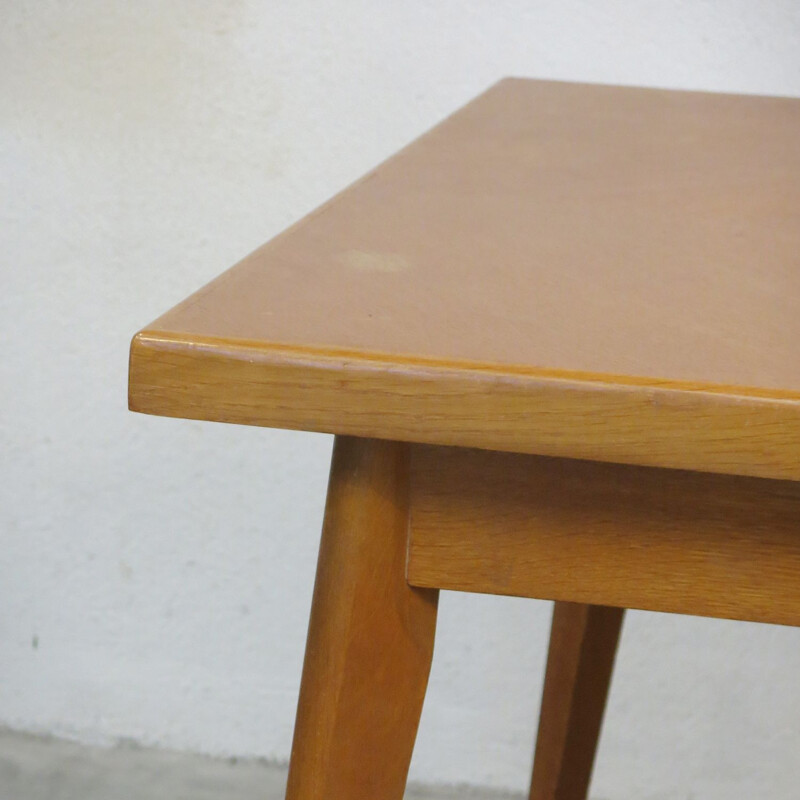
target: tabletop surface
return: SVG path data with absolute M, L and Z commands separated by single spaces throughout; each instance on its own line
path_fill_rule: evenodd
M 707 415 L 722 402 L 749 398 L 752 421 L 768 422 L 784 440 L 795 436 L 800 400 L 800 100 L 505 79 L 145 329 L 134 342 L 132 368 L 139 347 L 152 364 L 160 352 L 246 365 L 300 363 L 346 376 L 368 366 L 373 388 L 358 396 L 369 407 L 369 391 L 392 391 L 400 373 L 412 376 L 401 392 L 418 394 L 419 369 L 424 371 L 427 389 L 437 378 L 485 380 L 487 393 L 510 380 L 531 403 L 521 425 L 534 425 L 532 388 L 595 392 L 600 387 L 638 392 L 652 405 L 653 389 L 692 399 Z M 177 385 L 132 370 L 131 406 L 156 413 L 361 433 L 337 428 L 330 409 L 319 409 L 319 425 L 308 417 L 292 422 L 270 412 L 265 398 L 263 418 L 237 419 L 209 399 L 191 414 L 176 407 Z M 441 442 L 517 450 L 505 443 L 447 436 Z M 556 454 L 607 458 L 603 453 L 567 450 Z M 392 437 L 399 433 L 388 426 L 367 433 Z M 552 452 L 534 442 L 518 449 Z M 232 386 L 239 379 L 228 370 L 223 381 Z M 800 456 L 797 440 L 790 455 Z

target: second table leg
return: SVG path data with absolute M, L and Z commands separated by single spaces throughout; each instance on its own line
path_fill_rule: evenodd
M 587 794 L 625 609 L 564 602 L 555 602 L 530 793 L 530 800 L 585 800 Z

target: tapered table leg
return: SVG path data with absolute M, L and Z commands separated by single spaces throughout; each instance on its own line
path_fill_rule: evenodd
M 564 602 L 556 602 L 554 609 L 548 657 L 530 793 L 530 800 L 586 800 L 619 637 L 625 609 Z
M 335 442 L 288 781 L 287 800 L 402 800 L 429 673 L 434 641 L 438 591 L 410 588 L 405 579 L 408 507 L 408 448 L 404 444 L 338 436 Z

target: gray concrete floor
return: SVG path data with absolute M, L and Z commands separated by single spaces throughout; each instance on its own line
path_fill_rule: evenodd
M 286 777 L 285 767 L 256 760 L 216 759 L 202 756 L 128 746 L 105 748 L 88 747 L 66 741 L 0 730 L 0 800 L 213 800 L 283 800 Z M 521 800 L 522 796 L 469 789 L 432 789 L 417 787 L 408 789 L 405 800 L 453 800 L 465 798 L 476 800 Z

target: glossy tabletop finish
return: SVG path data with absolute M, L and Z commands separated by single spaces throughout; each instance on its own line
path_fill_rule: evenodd
M 507 79 L 498 84 L 139 333 L 131 346 L 130 407 L 150 413 L 395 439 L 800 480 L 800 100 Z

